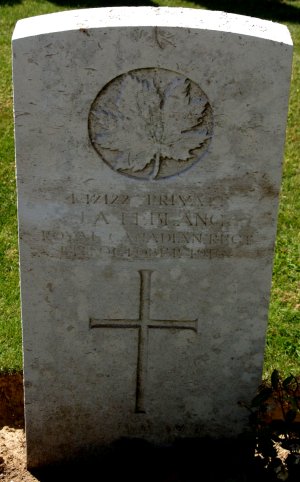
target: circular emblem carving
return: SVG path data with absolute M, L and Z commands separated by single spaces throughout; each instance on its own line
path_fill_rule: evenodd
M 92 104 L 89 114 L 89 135 L 94 148 L 101 158 L 105 162 L 115 171 L 128 176 L 145 180 L 158 180 L 179 174 L 192 166 L 205 154 L 211 141 L 213 128 L 213 119 L 212 110 L 206 95 L 200 87 L 187 77 L 175 72 L 159 68 L 144 68 L 131 71 L 121 75 L 109 82 L 99 93 Z

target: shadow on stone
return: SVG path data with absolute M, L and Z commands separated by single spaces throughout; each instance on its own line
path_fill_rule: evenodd
M 124 438 L 115 442 L 105 451 L 95 453 L 88 458 L 74 461 L 68 464 L 52 466 L 30 471 L 41 482 L 47 482 L 74 479 L 87 480 L 112 481 L 129 480 L 133 482 L 141 481 L 146 482 L 195 482 L 205 478 L 205 482 L 226 481 L 241 481 L 246 482 L 256 480 L 265 480 L 262 468 L 255 458 L 253 441 L 241 438 L 235 440 L 187 439 L 178 440 L 171 445 L 163 447 L 158 447 L 141 439 L 132 439 Z

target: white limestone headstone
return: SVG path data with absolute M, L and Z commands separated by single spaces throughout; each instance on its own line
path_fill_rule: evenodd
M 261 379 L 285 135 L 293 42 L 286 27 L 272 22 L 219 12 L 171 8 L 123 7 L 71 11 L 19 20 L 13 35 L 13 71 L 24 358 L 26 430 L 28 467 L 35 467 L 71 457 L 92 447 L 104 446 L 122 436 L 139 437 L 158 443 L 168 443 L 179 437 L 235 436 L 245 430 L 248 413 L 237 406 L 239 400 L 251 400 Z

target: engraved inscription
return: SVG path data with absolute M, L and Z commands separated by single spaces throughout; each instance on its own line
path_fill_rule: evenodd
M 151 278 L 153 271 L 149 270 L 139 270 L 140 280 L 139 319 L 96 319 L 92 318 L 89 320 L 90 328 L 137 328 L 139 331 L 137 365 L 136 396 L 135 413 L 146 413 L 145 404 L 146 382 L 147 371 L 148 349 L 148 330 L 152 328 L 161 329 L 187 329 L 197 332 L 197 319 L 193 320 L 152 320 L 150 314 L 151 288 Z
M 205 154 L 211 141 L 213 129 L 213 118 L 212 109 L 206 95 L 198 85 L 190 79 L 179 73 L 159 68 L 145 68 L 131 71 L 121 75 L 109 82 L 100 92 L 92 104 L 89 115 L 88 125 L 90 138 L 93 146 L 102 159 L 116 172 L 138 179 L 149 180 L 157 180 L 169 177 L 180 173 L 191 167 Z
M 61 222 L 45 223 L 40 229 L 19 232 L 21 237 L 31 240 L 31 248 L 34 255 L 41 254 L 46 256 L 72 260 L 115 258 L 121 260 L 148 259 L 191 259 L 195 260 L 238 257 L 253 258 L 272 254 L 273 247 L 259 230 L 260 223 L 253 223 L 253 214 L 237 209 L 229 210 L 216 191 L 206 192 L 188 189 L 175 192 L 171 190 L 158 191 L 156 184 L 150 191 L 102 191 L 81 189 L 63 194 L 65 222 L 63 228 Z

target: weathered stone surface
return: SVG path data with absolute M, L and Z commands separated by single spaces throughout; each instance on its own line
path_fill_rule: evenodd
M 14 65 L 14 94 L 24 355 L 26 430 L 29 467 L 37 466 L 74 455 L 77 451 L 105 444 L 121 436 L 142 437 L 162 444 L 178 437 L 238 435 L 245 427 L 247 415 L 236 403 L 253 397 L 261 376 L 272 269 L 292 55 L 291 39 L 286 27 L 266 21 L 222 13 L 197 10 L 141 7 L 74 11 L 22 20 L 17 24 L 13 39 Z

